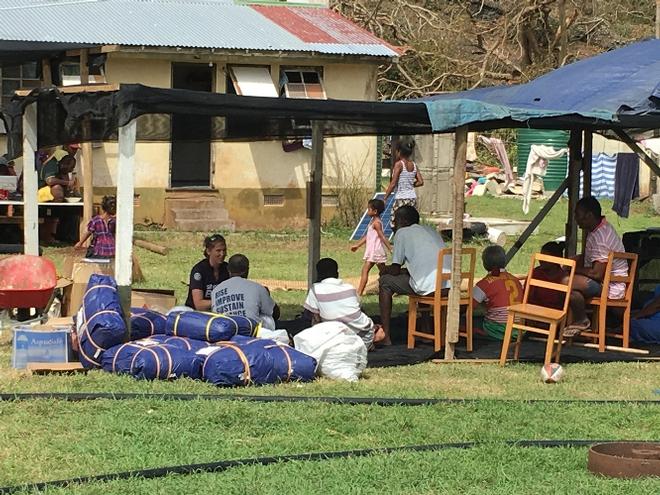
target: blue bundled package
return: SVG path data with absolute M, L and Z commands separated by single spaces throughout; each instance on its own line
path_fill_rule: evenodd
M 259 325 L 257 321 L 243 316 L 233 316 L 195 311 L 187 311 L 185 312 L 174 312 L 169 314 L 167 318 L 166 331 L 168 335 L 187 337 L 193 339 L 205 341 L 213 343 L 223 341 L 228 341 L 232 336 L 237 335 L 253 336 L 257 333 Z
M 198 353 L 206 355 L 202 366 L 202 379 L 219 386 L 232 386 L 272 384 L 279 380 L 274 365 L 272 355 L 260 346 L 240 345 L 229 342 L 223 342 L 212 348 L 204 349 Z
M 79 355 L 81 364 L 87 368 L 100 367 L 103 352 L 111 347 L 124 342 L 127 336 L 126 325 L 118 294 L 115 279 L 106 275 L 94 274 L 90 277 L 77 319 L 77 325 L 79 337 Z
M 142 345 L 134 342 L 117 345 L 104 352 L 102 360 L 104 370 L 111 372 L 129 374 L 138 379 L 152 380 L 157 379 L 170 379 L 182 377 L 200 378 L 203 358 L 190 351 L 165 344 Z
M 136 340 L 155 335 L 165 334 L 167 316 L 164 315 L 155 311 L 144 308 L 135 308 L 131 308 L 131 319 L 130 317 L 131 329 L 130 340 Z

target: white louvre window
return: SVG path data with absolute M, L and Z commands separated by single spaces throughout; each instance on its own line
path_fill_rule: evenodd
M 276 194 L 274 195 L 264 195 L 264 206 L 283 206 L 284 204 L 284 195 L 280 195 Z
M 248 66 L 229 66 L 229 74 L 236 94 L 246 96 L 274 97 L 278 97 L 277 90 L 272 80 L 268 67 Z
M 322 206 L 325 207 L 337 207 L 338 205 L 338 196 L 336 195 L 322 195 Z

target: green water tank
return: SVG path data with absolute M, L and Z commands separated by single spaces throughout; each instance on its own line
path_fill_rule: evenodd
M 565 131 L 551 130 L 523 129 L 518 129 L 517 134 L 518 160 L 518 177 L 523 177 L 525 173 L 527 160 L 530 152 L 531 145 L 536 144 L 551 146 L 556 149 L 565 148 L 568 146 L 569 132 Z M 544 181 L 544 190 L 555 191 L 567 176 L 568 159 L 568 155 L 555 159 L 549 161 L 548 168 Z

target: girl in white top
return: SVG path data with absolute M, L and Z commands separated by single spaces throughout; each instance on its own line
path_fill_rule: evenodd
M 417 199 L 415 188 L 423 185 L 423 179 L 421 174 L 415 163 L 410 159 L 413 153 L 415 145 L 414 139 L 399 142 L 395 152 L 396 161 L 393 168 L 391 181 L 386 190 L 384 201 L 386 203 L 396 186 L 395 200 L 393 206 L 391 217 L 392 228 L 395 213 L 401 206 L 408 205 L 417 208 Z

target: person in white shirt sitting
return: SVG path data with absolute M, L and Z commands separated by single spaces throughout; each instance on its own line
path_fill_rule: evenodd
M 394 248 L 391 265 L 385 267 L 379 277 L 379 301 L 381 321 L 384 335 L 381 345 L 391 345 L 390 330 L 390 323 L 392 308 L 392 299 L 394 294 L 411 294 L 428 295 L 435 292 L 438 252 L 446 245 L 436 230 L 430 227 L 419 225 L 419 213 L 414 207 L 405 205 L 398 209 L 395 214 L 395 234 L 393 240 Z M 451 267 L 450 257 L 448 255 L 443 262 L 443 272 L 449 272 Z M 448 290 L 448 282 L 441 290 Z

